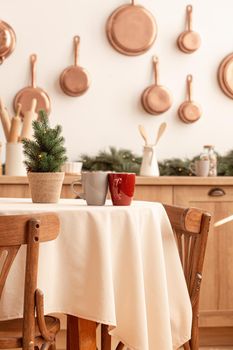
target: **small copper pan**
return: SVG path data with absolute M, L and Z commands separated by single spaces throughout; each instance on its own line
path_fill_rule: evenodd
M 106 26 L 106 31 L 108 39 L 110 43 L 114 49 L 121 53 L 129 56 L 133 56 L 142 54 L 148 50 L 153 44 L 156 38 L 157 34 L 157 25 L 154 17 L 148 10 L 141 6 L 135 5 L 135 1 L 131 0 L 131 4 L 125 5 L 118 8 L 112 13 L 108 19 Z
M 153 85 L 151 85 L 144 90 L 141 97 L 142 106 L 144 107 L 145 111 L 153 115 L 157 115 L 165 112 L 171 107 L 172 103 L 172 98 L 170 93 L 168 89 L 165 87 L 158 84 L 158 57 L 154 56 L 153 59 L 153 63 L 155 82 Z
M 193 79 L 192 75 L 188 75 L 187 78 L 187 93 L 188 97 L 187 101 L 183 102 L 180 106 L 178 110 L 178 114 L 180 119 L 185 123 L 192 123 L 197 121 L 201 116 L 202 112 L 201 108 L 197 103 L 192 100 L 192 85 Z
M 74 65 L 68 67 L 64 70 L 60 76 L 60 86 L 64 93 L 70 96 L 75 97 L 79 96 L 85 93 L 89 87 L 90 85 L 90 80 L 88 72 L 83 68 L 78 65 L 78 53 L 80 41 L 80 37 L 75 35 L 74 40 L 74 52 L 75 60 Z
M 186 6 L 186 25 L 187 29 L 178 36 L 177 43 L 178 47 L 182 52 L 187 53 L 192 53 L 197 50 L 200 46 L 201 44 L 201 40 L 200 35 L 196 32 L 192 30 L 192 17 L 193 9 L 191 5 Z
M 10 25 L 5 22 L 0 20 L 0 64 L 2 64 L 5 59 L 6 58 L 11 54 L 15 47 L 16 41 L 16 36 L 14 31 Z
M 17 107 L 19 103 L 22 105 L 21 114 L 21 116 L 24 116 L 24 113 L 30 109 L 32 102 L 33 98 L 37 100 L 36 114 L 41 109 L 45 110 L 47 114 L 49 114 L 51 110 L 50 99 L 48 95 L 44 90 L 39 87 L 36 86 L 36 67 L 37 55 L 33 53 L 30 57 L 31 71 L 31 86 L 26 87 L 20 90 L 15 97 L 13 103 L 15 111 L 17 111 Z

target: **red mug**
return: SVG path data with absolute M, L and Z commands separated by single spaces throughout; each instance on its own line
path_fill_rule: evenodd
M 130 205 L 134 194 L 135 184 L 135 173 L 109 173 L 108 176 L 109 187 L 112 201 L 113 205 L 124 206 Z

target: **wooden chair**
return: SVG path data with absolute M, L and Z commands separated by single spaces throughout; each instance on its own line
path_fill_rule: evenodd
M 211 216 L 202 210 L 195 208 L 184 208 L 168 205 L 164 205 L 177 241 L 178 249 L 191 301 L 193 314 L 192 319 L 192 329 L 190 341 L 183 345 L 184 350 L 199 350 L 199 343 L 198 320 L 200 288 L 202 279 L 202 274 L 204 259 Z M 111 350 L 110 339 L 107 330 L 107 326 L 102 325 L 101 334 L 102 332 L 102 346 L 101 350 Z M 117 350 L 122 350 L 125 346 L 120 342 L 116 349 Z
M 177 241 L 178 249 L 190 297 L 193 315 L 192 318 L 192 326 L 191 339 L 183 346 L 185 350 L 199 350 L 199 333 L 198 329 L 199 307 L 200 288 L 201 286 L 203 266 L 209 229 L 211 216 L 204 211 L 196 208 L 184 208 L 168 205 L 164 205 Z
M 21 245 L 27 245 L 25 278 L 23 319 L 0 321 L 0 349 L 21 348 L 24 350 L 32 350 L 35 348 L 41 348 L 42 350 L 55 349 L 55 337 L 60 328 L 60 323 L 57 318 L 49 316 L 44 316 L 43 303 L 43 294 L 37 287 L 37 276 L 39 247 L 39 243 L 55 239 L 58 234 L 60 225 L 58 217 L 52 213 L 43 213 L 32 215 L 20 215 L 0 216 L 0 257 L 5 259 L 0 270 L 0 300 L 2 294 L 3 288 L 12 264 L 18 252 Z

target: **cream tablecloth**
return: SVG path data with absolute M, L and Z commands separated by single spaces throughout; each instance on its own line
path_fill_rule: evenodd
M 59 312 L 73 315 L 111 325 L 111 335 L 126 344 L 130 349 L 141 350 L 165 350 L 176 349 L 190 338 L 191 322 L 191 308 L 188 294 L 173 235 L 167 215 L 162 205 L 157 203 L 134 201 L 130 207 L 117 207 L 108 202 L 106 206 L 102 207 L 87 206 L 83 200 L 60 200 L 59 204 L 32 204 L 30 199 L 0 199 L 0 215 L 49 211 L 54 211 L 59 215 L 61 222 L 61 233 L 55 241 L 41 244 L 39 264 L 38 287 L 44 291 L 45 297 L 45 313 Z M 25 256 L 25 251 L 22 247 L 13 265 L 5 287 L 0 306 L 0 318 L 4 319 L 22 316 L 23 276 L 23 263 Z

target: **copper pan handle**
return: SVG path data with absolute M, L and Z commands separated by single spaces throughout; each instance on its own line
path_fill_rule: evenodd
M 192 5 L 187 5 L 186 12 L 187 10 L 187 25 L 188 31 L 192 31 L 192 26 L 193 28 L 192 21 L 192 12 L 193 10 Z
M 32 54 L 30 57 L 31 67 L 31 84 L 33 88 L 36 88 L 36 70 L 35 65 L 36 67 L 37 56 L 36 54 Z
M 0 58 L 0 66 L 4 61 L 5 57 L 3 56 L 1 57 Z
M 135 0 L 131 0 L 131 5 L 134 6 L 135 4 Z
M 192 100 L 192 86 L 193 78 L 191 74 L 187 76 L 187 87 L 188 101 L 191 102 Z
M 158 85 L 159 76 L 158 69 L 158 65 L 159 61 L 157 56 L 153 56 L 153 63 L 154 73 L 155 85 Z
M 78 66 L 78 54 L 80 42 L 80 38 L 79 36 L 75 36 L 74 39 L 74 55 L 75 59 L 74 62 L 75 66 Z

